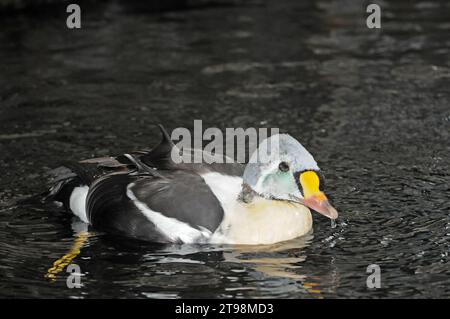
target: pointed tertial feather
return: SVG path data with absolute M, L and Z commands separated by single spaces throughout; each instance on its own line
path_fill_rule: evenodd
M 129 159 L 136 168 L 138 174 L 148 174 L 157 177 L 163 178 L 163 176 L 157 172 L 157 170 L 147 165 L 139 159 L 133 155 L 128 154 L 124 154 L 125 157 Z
M 162 143 L 164 142 L 169 144 L 172 147 L 176 146 L 175 145 L 171 139 L 170 136 L 162 124 L 158 124 L 158 126 L 162 134 L 163 138 L 164 139 L 160 142 Z
M 171 153 L 173 148 L 176 147 L 172 140 L 171 141 L 170 136 L 163 126 L 160 123 L 158 126 L 160 130 L 162 135 L 162 139 L 160 143 L 146 154 L 141 156 L 140 158 L 142 162 L 151 167 L 161 168 L 165 168 L 170 167 L 173 163 L 171 159 Z

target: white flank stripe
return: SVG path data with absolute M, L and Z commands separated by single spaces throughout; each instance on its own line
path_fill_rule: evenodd
M 175 242 L 179 240 L 185 243 L 195 243 L 203 241 L 211 236 L 211 232 L 205 228 L 201 230 L 192 227 L 188 224 L 173 218 L 168 217 L 151 209 L 144 203 L 138 200 L 131 189 L 136 184 L 132 183 L 127 186 L 127 195 L 133 202 L 136 207 L 142 212 L 144 216 L 156 226 L 162 234 L 168 237 L 171 241 Z
M 72 192 L 69 200 L 69 204 L 71 211 L 85 223 L 89 223 L 86 212 L 86 198 L 88 193 L 89 187 L 87 186 L 81 186 L 79 187 L 75 187 Z

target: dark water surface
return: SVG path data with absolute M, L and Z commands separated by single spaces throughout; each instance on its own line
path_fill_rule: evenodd
M 228 297 L 341 298 L 450 297 L 450 114 L 450 3 L 446 1 L 382 1 L 382 30 L 365 28 L 365 7 L 358 1 L 291 1 L 253 1 L 241 5 L 204 7 L 186 11 L 144 14 L 116 2 L 82 10 L 82 30 L 65 29 L 66 12 L 2 17 L 0 39 L 0 297 L 141 297 Z M 314 234 L 272 246 L 248 247 L 214 246 L 157 246 L 140 244 L 92 233 L 73 262 L 81 266 L 83 288 L 67 289 L 65 271 L 54 282 L 43 277 L 54 261 L 71 249 L 80 227 L 70 216 L 50 205 L 16 204 L 18 199 L 44 191 L 44 172 L 66 161 L 119 153 L 154 145 L 160 138 L 154 123 L 164 123 L 169 129 L 193 126 L 193 119 L 202 119 L 205 127 L 278 127 L 296 137 L 313 153 L 327 178 L 326 189 L 340 212 L 338 226 L 332 230 L 329 221 L 314 213 Z M 371 290 L 366 287 L 366 267 L 372 263 L 381 266 L 382 289 Z

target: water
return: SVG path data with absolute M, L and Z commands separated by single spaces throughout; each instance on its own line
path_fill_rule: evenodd
M 65 28 L 65 11 L 2 17 L 0 40 L 0 297 L 65 297 L 82 298 L 105 297 L 168 298 L 197 297 L 367 298 L 450 297 L 450 268 L 448 264 L 450 225 L 450 20 L 450 4 L 446 1 L 382 2 L 382 30 L 365 28 L 365 8 L 356 1 L 257 1 L 201 7 L 192 10 L 141 14 L 131 5 L 113 2 L 83 10 L 82 30 L 70 31 Z M 66 160 L 121 153 L 155 144 L 160 139 L 153 123 L 163 123 L 169 128 L 192 127 L 194 119 L 202 119 L 205 127 L 278 127 L 298 138 L 315 156 L 327 177 L 325 188 L 341 215 L 334 229 L 324 217 L 314 214 L 314 234 L 272 246 L 259 247 L 148 245 L 111 237 L 94 232 L 82 240 L 82 249 L 73 260 L 83 272 L 81 289 L 67 289 L 67 272 L 59 273 L 53 281 L 45 277 L 46 271 L 74 245 L 80 225 L 57 207 L 35 203 L 17 204 L 17 200 L 43 191 L 44 172 Z M 366 288 L 367 265 L 379 264 L 382 276 L 381 289 Z

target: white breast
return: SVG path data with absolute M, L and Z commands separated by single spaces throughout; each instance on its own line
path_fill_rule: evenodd
M 304 235 L 310 231 L 312 227 L 312 217 L 309 209 L 302 205 L 281 201 L 268 200 L 263 198 L 258 198 L 248 204 L 238 201 L 237 199 L 242 187 L 242 179 L 238 177 L 233 177 L 224 175 L 217 173 L 207 173 L 202 176 L 220 202 L 225 212 L 224 220 L 209 241 L 215 243 L 240 244 L 270 244 L 295 238 Z

